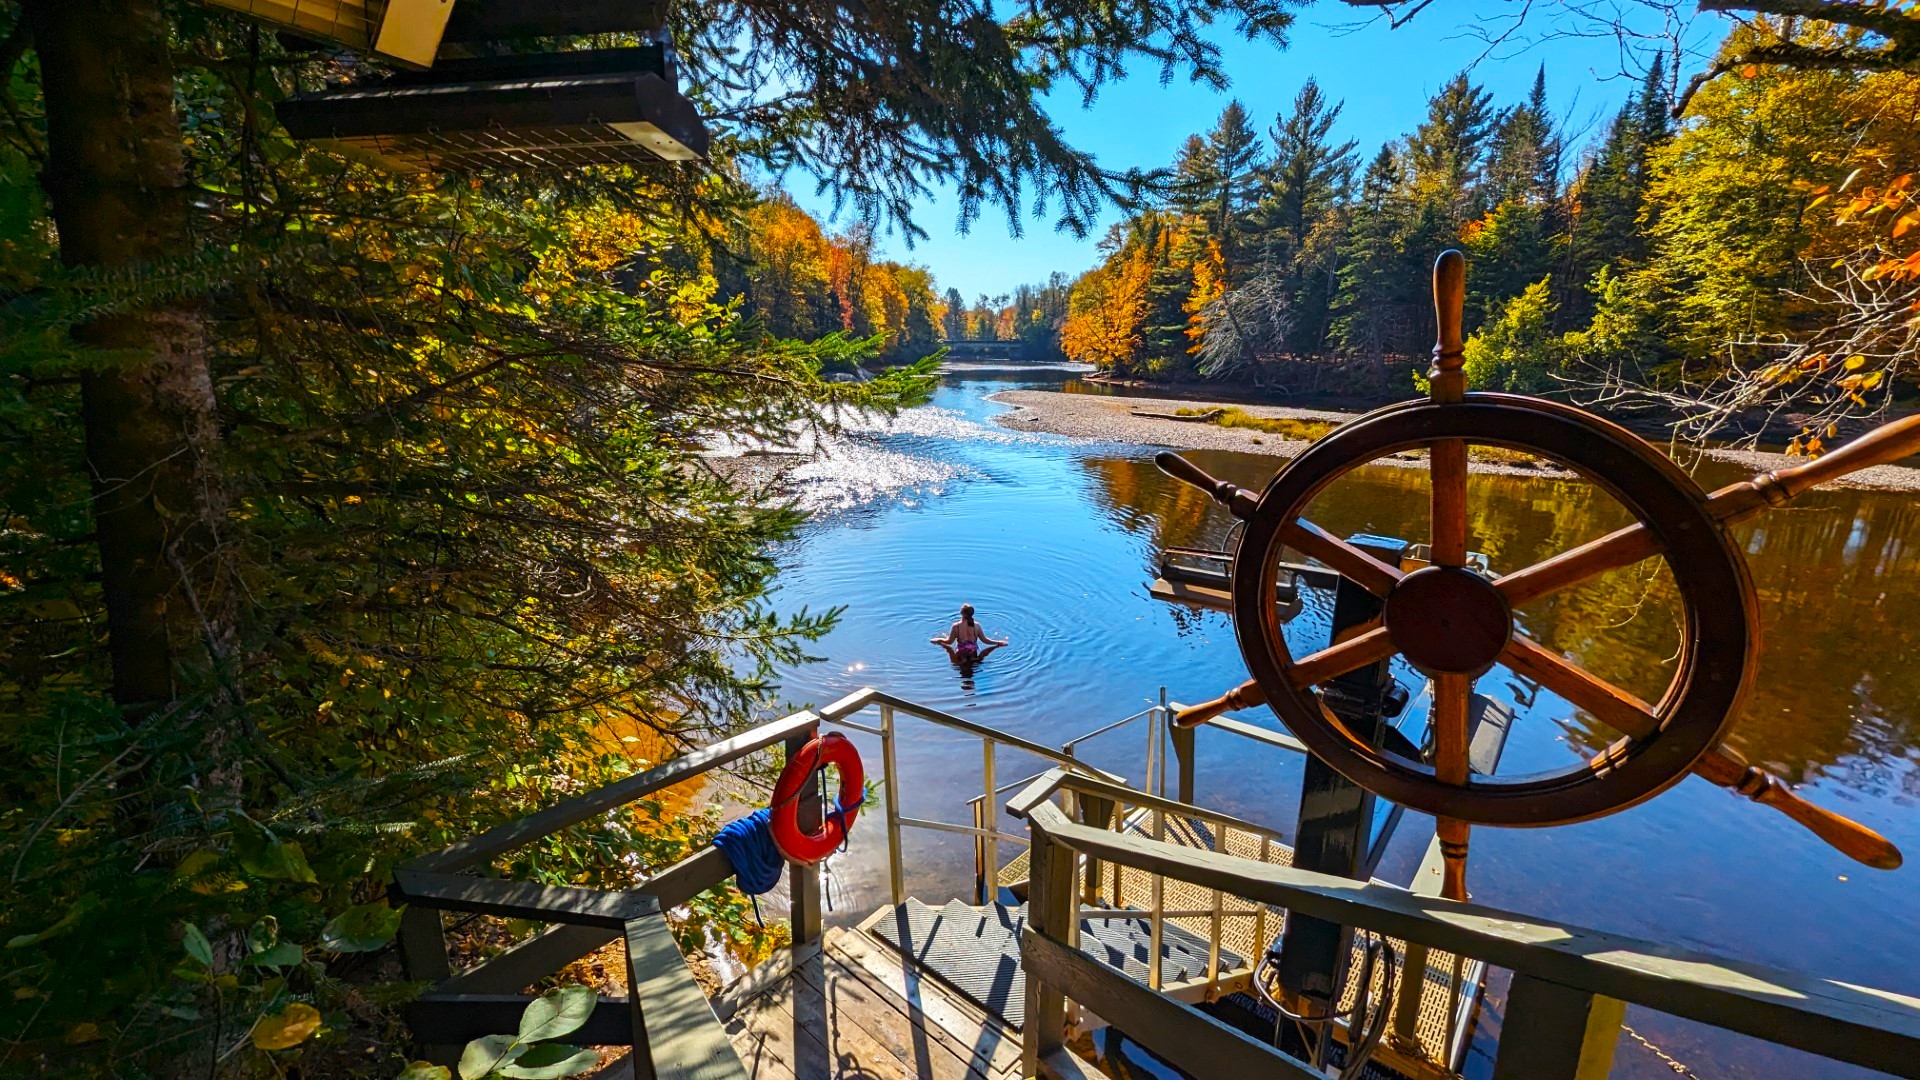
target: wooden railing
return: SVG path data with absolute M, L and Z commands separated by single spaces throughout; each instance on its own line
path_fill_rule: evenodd
M 1104 860 L 1431 948 L 1485 961 L 1514 972 L 1494 1068 L 1495 1080 L 1589 1080 L 1606 1075 L 1627 1002 L 1818 1055 L 1907 1077 L 1920 1077 L 1920 999 L 1831 980 L 1698 954 L 1552 921 L 1160 841 L 1077 821 L 1064 806 L 1101 791 L 1057 769 L 1014 797 L 1007 809 L 1029 823 L 1032 877 L 1021 961 L 1027 975 L 1024 1066 L 1029 1077 L 1046 1064 L 1054 1074 L 1085 1075 L 1088 1067 L 1071 1060 L 1063 1047 L 1068 999 L 1127 1032 L 1129 1037 L 1189 1074 L 1321 1077 L 1304 1063 L 1098 962 L 1078 949 L 1076 866 L 1081 858 Z
M 645 797 L 781 743 L 792 754 L 827 722 L 880 736 L 891 893 L 895 904 L 905 900 L 901 830 L 909 827 L 971 834 L 988 849 L 983 858 L 992 864 L 998 843 L 1024 844 L 1026 839 L 979 824 L 972 826 L 901 815 L 894 747 L 896 711 L 982 739 L 984 791 L 994 791 L 995 746 L 1011 747 L 1084 774 L 1096 773 L 1059 750 L 867 687 L 817 711 L 803 711 L 755 728 L 590 792 L 582 794 L 403 864 L 395 873 L 389 898 L 404 905 L 398 942 L 407 976 L 432 986 L 408 1011 L 414 1034 L 430 1058 L 456 1059 L 462 1043 L 481 1036 L 514 1031 L 529 997 L 523 989 L 595 949 L 624 939 L 631 996 L 625 999 L 603 998 L 575 1041 L 596 1045 L 632 1045 L 636 1080 L 660 1076 L 744 1077 L 738 1060 L 674 944 L 662 914 L 734 876 L 732 866 L 718 848 L 705 848 L 628 889 L 613 891 L 547 886 L 480 875 L 501 856 L 559 831 L 597 819 Z M 443 910 L 552 923 L 551 928 L 463 972 L 452 972 L 442 924 Z M 822 935 L 820 867 L 789 863 L 794 955 L 818 943 Z M 811 784 L 798 799 L 800 824 L 808 830 L 819 828 L 821 807 Z M 880 713 L 877 727 L 850 718 L 872 707 Z
M 631 1045 L 635 1077 L 746 1078 L 744 1069 L 679 951 L 663 914 L 733 876 L 733 867 L 717 848 L 707 847 L 627 890 L 609 891 L 539 885 L 465 873 L 485 868 L 502 855 L 560 830 L 602 817 L 638 799 L 781 743 L 791 753 L 815 734 L 822 717 L 804 711 L 705 747 L 654 768 L 549 807 L 406 863 L 396 871 L 389 898 L 404 908 L 399 943 L 407 976 L 433 985 L 409 1010 L 410 1027 L 430 1058 L 454 1059 L 468 1039 L 514 1031 L 529 998 L 524 988 L 593 950 L 623 940 L 630 993 L 626 999 L 603 998 L 573 1040 L 591 1045 Z M 553 923 L 552 928 L 461 973 L 451 971 L 440 912 L 445 910 Z M 794 950 L 806 949 L 821 938 L 819 869 L 789 863 Z M 818 828 L 820 806 L 809 785 L 798 800 L 802 827 Z

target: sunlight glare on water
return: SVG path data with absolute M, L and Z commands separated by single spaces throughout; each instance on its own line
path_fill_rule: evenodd
M 773 601 L 781 610 L 846 606 L 840 625 L 810 651 L 826 660 L 781 673 L 788 702 L 822 704 L 868 684 L 1053 747 L 1147 706 L 1165 684 L 1174 700 L 1203 701 L 1247 677 L 1228 618 L 1169 606 L 1148 597 L 1154 555 L 1163 545 L 1220 546 L 1231 522 L 1203 494 L 1170 481 L 1151 465 L 1153 448 L 1079 441 L 999 427 L 995 391 L 1060 386 L 1066 372 L 954 365 L 930 406 L 851 423 L 790 477 L 815 520 L 777 554 L 785 570 Z M 1920 993 L 1920 920 L 1912 919 L 1913 869 L 1879 873 L 1844 860 L 1778 814 L 1691 778 L 1646 804 L 1601 820 L 1550 830 L 1474 830 L 1470 880 L 1475 900 L 1581 925 L 1905 992 Z M 1794 783 L 1812 800 L 1859 819 L 1920 858 L 1915 750 L 1920 734 L 1920 506 L 1909 496 L 1843 490 L 1818 493 L 1742 532 L 1767 627 L 1760 674 L 1731 742 Z M 1607 680 L 1655 696 L 1670 672 L 1675 639 L 1671 580 L 1642 566 L 1564 593 L 1522 612 L 1526 629 Z M 1619 509 L 1588 485 L 1552 479 L 1476 476 L 1469 492 L 1474 546 L 1504 571 L 1543 558 L 1619 525 Z M 1299 797 L 1300 759 L 1203 729 L 1197 743 L 1199 802 L 1292 832 Z M 1570 766 L 1612 737 L 1558 698 L 1496 667 L 1477 687 L 1518 712 L 1501 773 Z M 902 718 L 899 751 L 903 813 L 964 824 L 967 799 L 980 793 L 980 740 Z M 1313 504 L 1315 521 L 1338 534 L 1366 532 L 1425 539 L 1425 472 L 1379 466 L 1350 475 Z M 1707 1076 L 1854 1076 L 1863 1074 L 1637 1010 L 1629 1020 L 1666 1046 L 1714 1063 Z M 906 830 L 908 892 L 936 905 L 973 889 L 973 840 L 962 835 Z M 860 919 L 886 900 L 885 833 L 878 807 L 868 808 L 849 854 L 835 860 L 836 920 Z M 986 632 L 1013 642 L 967 673 L 926 640 L 946 630 L 962 602 L 974 603 Z M 1145 731 L 1139 723 L 1084 744 L 1085 760 L 1141 782 Z M 1257 490 L 1279 466 L 1277 459 L 1204 451 L 1193 458 L 1214 473 Z M 1432 832 L 1426 819 L 1410 813 L 1379 876 L 1408 881 Z M 1296 655 L 1326 644 L 1328 598 L 1309 591 L 1305 611 L 1287 627 Z M 1615 1076 L 1672 1075 L 1646 1052 L 1622 1047 Z M 1001 784 L 1038 772 L 1045 762 L 1002 749 L 995 764 Z M 880 771 L 875 740 L 855 733 L 873 777 Z M 1399 661 L 1393 675 L 1414 692 L 1421 678 Z M 1709 488 L 1739 475 L 1724 467 L 1700 478 Z M 1272 713 L 1256 708 L 1237 716 L 1273 728 Z

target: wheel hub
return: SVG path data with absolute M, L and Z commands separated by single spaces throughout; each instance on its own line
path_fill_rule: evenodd
M 1393 644 L 1416 668 L 1428 674 L 1480 675 L 1492 667 L 1513 635 L 1512 614 L 1506 601 L 1488 580 L 1465 568 L 1429 566 L 1407 575 L 1386 596 L 1382 619 Z

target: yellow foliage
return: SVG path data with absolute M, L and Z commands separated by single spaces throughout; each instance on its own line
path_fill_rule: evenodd
M 292 1048 L 307 1040 L 319 1029 L 322 1018 L 318 1010 L 308 1004 L 296 1002 L 287 1005 L 277 1013 L 262 1015 L 251 1031 L 252 1042 L 259 1049 L 272 1051 Z

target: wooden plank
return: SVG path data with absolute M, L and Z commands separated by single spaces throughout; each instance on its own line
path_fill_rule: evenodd
M 632 1008 L 633 1063 L 636 1080 L 740 1080 L 748 1075 L 681 954 L 665 918 L 657 913 L 630 920 L 625 929 L 630 1004 Z
M 732 878 L 734 872 L 730 862 L 720 848 L 708 846 L 642 881 L 630 891 L 654 896 L 662 910 L 669 910 L 685 903 L 701 893 Z
M 716 1017 L 724 1023 L 728 1022 L 754 998 L 775 988 L 794 974 L 795 964 L 820 951 L 820 945 L 816 943 L 803 949 L 779 951 L 722 989 L 711 1001 Z
M 445 994 L 430 992 L 406 1006 L 407 1021 L 417 1041 L 426 1044 L 448 1044 L 458 1047 L 475 1038 L 517 1031 L 521 1015 L 534 996 L 522 994 Z M 567 1042 L 590 1046 L 622 1046 L 632 1044 L 632 1023 L 628 1000 L 602 998 L 582 1028 L 568 1035 Z
M 1214 729 L 1226 731 L 1245 738 L 1277 748 L 1304 754 L 1308 753 L 1306 747 L 1290 734 L 1266 729 L 1253 724 L 1227 717 L 1214 719 L 1210 725 Z
M 1310 915 L 1422 943 L 1556 983 L 1651 1008 L 1831 1058 L 1910 1077 L 1920 1077 L 1920 999 L 1754 964 L 1742 963 L 1476 905 L 1449 902 L 1389 887 L 1330 877 L 1196 849 L 1156 844 L 1142 837 L 1091 830 L 1074 823 L 1049 802 L 1037 801 L 1028 808 L 1036 839 L 1049 834 L 1077 850 L 1152 873 L 1159 873 Z
M 602 927 L 561 924 L 553 926 L 521 943 L 453 977 L 436 988 L 439 992 L 457 994 L 488 994 L 519 993 L 534 983 L 584 955 L 620 938 L 621 932 Z
M 1039 932 L 1030 924 L 1022 934 L 1022 965 L 1029 979 L 1029 1001 L 1035 980 L 1062 988 L 1066 995 L 1185 1073 L 1202 1076 L 1292 1077 L 1301 1080 L 1322 1080 L 1321 1074 L 1230 1026 L 1184 1004 L 1170 1000 L 1078 951 Z M 1038 1070 L 1039 1058 L 1031 1062 L 1030 1073 Z M 1060 1048 L 1048 1047 L 1042 1057 Z
M 819 718 L 805 710 L 694 751 L 659 766 L 506 823 L 405 864 L 408 869 L 448 872 L 479 864 L 559 830 L 582 823 L 653 792 L 684 781 L 818 726 Z
M 486 0 L 454 4 L 442 42 L 498 41 L 523 38 L 612 33 L 628 33 L 656 29 L 662 25 L 664 4 L 657 0 Z
M 390 893 L 393 898 L 424 909 L 453 910 L 546 922 L 599 927 L 620 930 L 629 918 L 660 910 L 655 898 L 632 893 L 540 885 L 534 883 L 401 869 L 396 871 Z
M 1075 853 L 1037 830 L 1030 841 L 1031 888 L 1025 932 L 1057 935 L 1071 943 L 1079 922 L 1075 878 L 1077 871 Z M 1026 978 L 1022 1065 L 1027 1075 L 1037 1074 L 1040 1061 L 1062 1047 L 1066 1023 L 1066 998 L 1063 983 L 1046 978 L 1023 960 Z
M 1109 1075 L 1063 1046 L 1040 1060 L 1041 1075 L 1052 1080 L 1111 1080 Z
M 1516 975 L 1511 984 L 1495 1065 L 1494 1080 L 1603 1080 L 1609 1076 L 1624 1017 L 1625 1003 L 1523 975 Z
M 893 998 L 821 952 L 804 961 L 781 993 L 767 995 L 789 1008 L 801 1026 L 823 1034 L 830 1060 L 840 1065 L 842 1074 L 881 1076 L 912 1076 L 927 1080 L 977 1080 L 991 1063 L 962 1051 L 932 1031 L 924 1014 L 902 1014 Z M 845 1069 L 848 1060 L 859 1063 L 865 1071 Z
M 762 995 L 750 1002 L 728 1023 L 726 1030 L 749 1075 L 757 1080 L 833 1080 L 824 1043 L 805 1031 L 797 1031 L 790 1014 Z
M 859 934 L 838 929 L 827 938 L 826 958 L 850 976 L 860 978 L 884 993 L 884 998 L 909 1019 L 919 1016 L 926 1029 L 983 1074 L 1020 1063 L 1020 1042 L 1010 1029 L 975 1006 L 947 993 L 934 979 L 909 970 L 892 948 L 876 944 Z

